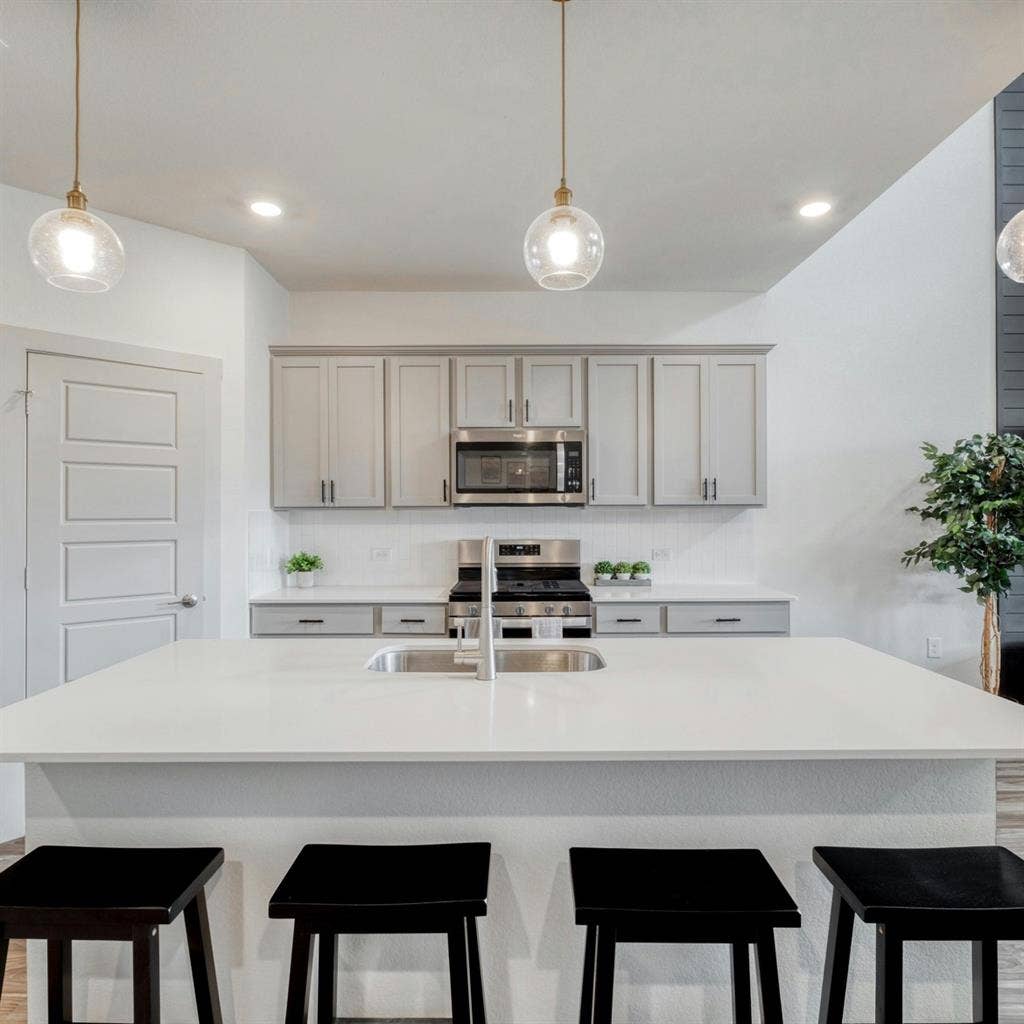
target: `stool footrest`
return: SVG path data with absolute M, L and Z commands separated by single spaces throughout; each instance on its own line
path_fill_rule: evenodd
M 452 1018 L 448 1017 L 403 1017 L 399 1018 L 393 1017 L 382 1018 L 376 1017 L 335 1017 L 332 1024 L 451 1024 Z

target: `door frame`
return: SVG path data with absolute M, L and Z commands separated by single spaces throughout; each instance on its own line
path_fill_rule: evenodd
M 221 444 L 221 401 L 222 361 L 217 358 L 61 334 L 0 324 L 0 478 L 4 482 L 0 489 L 0 707 L 26 697 L 27 592 L 23 583 L 27 556 L 27 432 L 24 401 L 30 354 L 67 356 L 192 372 L 203 376 L 205 437 L 218 439 L 206 448 L 203 551 L 203 586 L 207 599 L 204 619 L 206 636 L 220 636 Z

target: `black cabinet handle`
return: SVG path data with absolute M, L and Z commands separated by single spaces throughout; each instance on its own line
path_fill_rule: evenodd
M 447 489 L 447 481 L 445 478 L 443 481 L 443 502 L 447 503 L 448 498 Z
M 323 624 L 324 620 L 321 618 L 316 619 L 300 619 L 298 620 L 300 624 Z
M 525 422 L 529 422 L 529 412 L 530 402 L 528 398 L 525 401 Z
M 595 478 L 592 477 L 591 484 L 591 501 L 595 500 Z
M 324 480 L 321 480 L 321 500 L 323 504 L 326 504 L 326 485 Z
M 335 501 L 335 483 L 332 478 L 330 482 L 330 501 L 333 505 Z
M 707 501 L 708 497 L 708 481 L 705 477 L 703 481 L 702 496 L 704 501 Z
M 717 502 L 717 478 L 713 478 L 713 489 L 712 500 Z
M 729 623 L 740 622 L 743 620 L 738 617 L 719 617 L 714 620 L 717 623 Z
M 425 623 L 425 618 L 401 618 L 400 621 L 402 623 L 410 623 L 421 624 Z
M 508 418 L 510 423 L 513 422 L 513 400 L 510 398 L 508 401 L 509 407 L 509 411 Z
M 638 623 L 643 620 L 640 618 L 617 618 L 616 621 L 618 623 Z

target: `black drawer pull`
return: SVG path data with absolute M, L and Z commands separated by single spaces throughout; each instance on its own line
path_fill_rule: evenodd
M 642 622 L 642 618 L 617 618 L 616 621 L 618 623 L 637 623 Z
M 324 620 L 321 618 L 316 619 L 300 619 L 298 620 L 300 624 L 323 624 Z
M 738 617 L 720 617 L 713 620 L 717 623 L 729 623 L 740 622 L 743 620 Z
M 423 624 L 426 620 L 423 618 L 401 618 L 399 623 L 416 623 Z

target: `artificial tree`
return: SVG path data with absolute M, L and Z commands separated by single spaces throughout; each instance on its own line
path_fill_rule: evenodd
M 909 566 L 927 560 L 939 571 L 954 573 L 963 580 L 962 591 L 974 594 L 984 610 L 981 664 L 982 683 L 987 691 L 998 694 L 1000 686 L 1000 635 L 997 601 L 1011 587 L 1010 573 L 1024 562 L 1024 438 L 1011 434 L 985 434 L 957 441 L 950 452 L 940 452 L 934 444 L 924 443 L 921 448 L 932 467 L 920 478 L 929 488 L 923 504 L 906 509 L 926 520 L 937 520 L 944 532 L 930 540 L 925 540 L 903 553 L 902 564 Z

